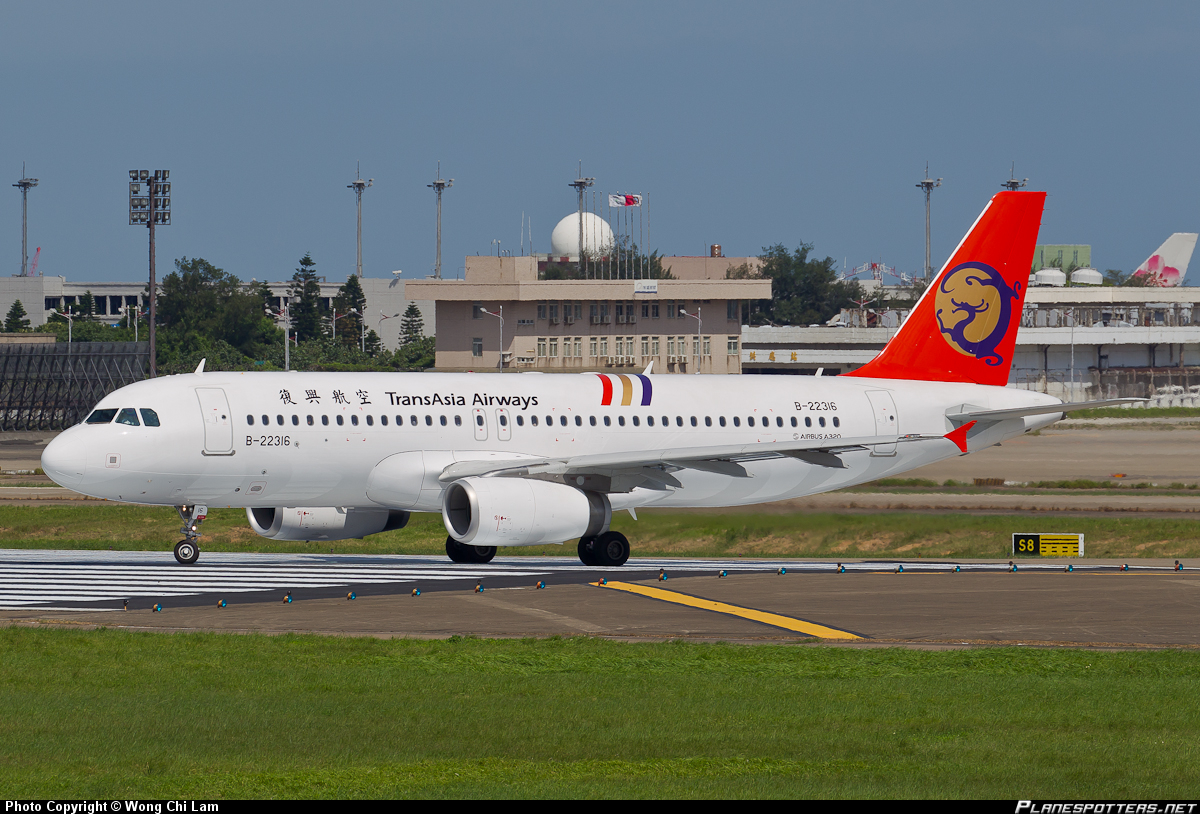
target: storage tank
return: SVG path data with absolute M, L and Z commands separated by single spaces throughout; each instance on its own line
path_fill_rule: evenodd
M 1070 277 L 1072 285 L 1081 285 L 1098 286 L 1103 285 L 1103 275 L 1094 268 L 1085 267 L 1076 270 L 1071 273 Z
M 1066 283 L 1066 275 L 1061 269 L 1050 267 L 1037 271 L 1034 277 L 1034 285 L 1042 287 L 1063 287 Z

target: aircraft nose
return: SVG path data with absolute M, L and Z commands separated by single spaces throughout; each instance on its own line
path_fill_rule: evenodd
M 41 458 L 42 469 L 52 480 L 63 487 L 74 488 L 80 484 L 84 476 L 86 456 L 76 439 L 70 439 L 59 436 L 52 440 L 43 451 Z

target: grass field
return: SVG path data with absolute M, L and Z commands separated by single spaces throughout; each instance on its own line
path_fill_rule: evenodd
M 1032 531 L 1085 533 L 1088 556 L 1102 558 L 1164 557 L 1177 558 L 1200 557 L 1200 523 L 1193 519 L 1126 517 L 1039 517 L 901 512 L 850 514 L 640 510 L 637 522 L 624 513 L 614 514 L 613 527 L 631 538 L 634 556 L 861 557 L 895 556 L 918 557 L 1000 558 L 1009 556 L 1012 532 Z M 111 505 L 88 506 L 0 506 L 0 548 L 170 550 L 179 538 L 179 520 L 172 509 Z M 443 554 L 446 534 L 439 514 L 417 514 L 405 529 L 352 540 L 321 543 L 279 542 L 259 537 L 248 527 L 243 510 L 213 510 L 203 526 L 202 549 L 208 551 L 315 552 Z M 575 555 L 574 545 L 512 548 L 505 555 Z
M 963 651 L 860 650 L 834 647 L 631 644 L 575 638 L 531 641 L 455 639 L 430 642 L 322 637 L 72 631 L 0 628 L 0 787 L 8 798 L 521 797 L 1117 798 L 1190 799 L 1200 794 L 1200 708 L 1188 701 L 1200 676 L 1200 653 L 1191 651 L 1112 652 L 999 648 Z

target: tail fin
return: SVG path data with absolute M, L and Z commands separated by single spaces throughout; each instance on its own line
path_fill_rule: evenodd
M 876 358 L 845 376 L 962 382 L 1002 386 L 1007 383 L 1046 192 L 1004 191 L 995 195 L 896 334 Z
M 1156 285 L 1167 287 L 1179 286 L 1184 278 L 1198 237 L 1197 233 L 1174 233 L 1145 261 L 1140 265 L 1133 275 L 1135 277 L 1150 275 Z

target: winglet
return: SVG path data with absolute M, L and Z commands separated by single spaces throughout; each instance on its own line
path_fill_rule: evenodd
M 942 436 L 956 444 L 960 450 L 964 454 L 968 452 L 966 439 L 967 433 L 977 422 L 973 420 L 960 426 L 951 432 Z
M 195 371 L 193 372 L 196 374 L 203 374 L 205 365 L 206 358 L 202 358 Z

